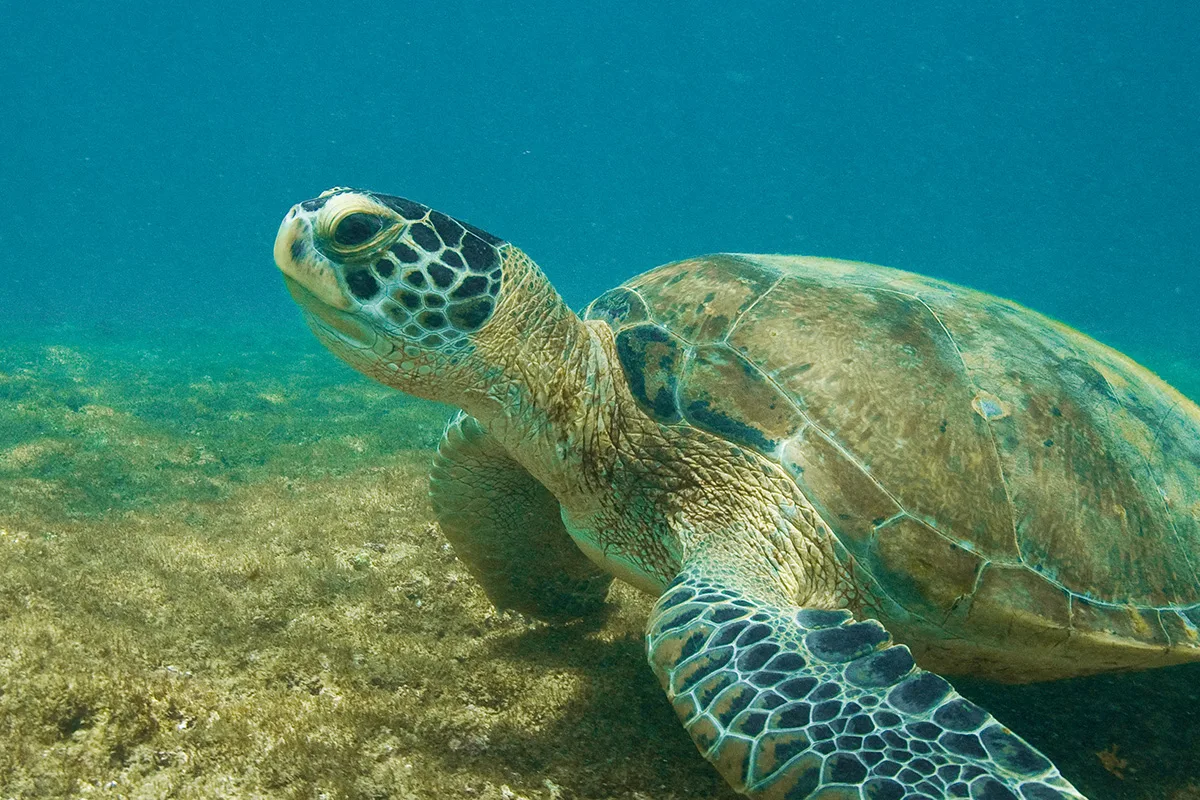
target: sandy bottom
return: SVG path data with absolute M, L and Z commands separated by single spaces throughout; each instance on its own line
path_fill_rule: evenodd
M 734 798 L 695 751 L 643 661 L 641 633 L 649 602 L 629 589 L 614 588 L 607 618 L 588 625 L 551 627 L 492 609 L 436 528 L 425 497 L 425 467 L 448 410 L 405 398 L 357 378 L 299 333 L 246 333 L 215 344 L 194 336 L 96 343 L 70 336 L 0 345 L 0 798 L 80 797 L 511 798 Z M 999 687 L 959 679 L 959 688 L 1046 752 L 1093 799 L 1200 798 L 1200 668 L 1183 668 L 1024 687 Z

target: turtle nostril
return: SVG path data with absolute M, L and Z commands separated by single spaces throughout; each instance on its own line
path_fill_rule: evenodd
M 363 243 L 380 231 L 383 225 L 383 220 L 376 216 L 364 213 L 352 213 L 341 220 L 335 229 L 334 238 L 337 243 L 346 246 L 354 246 Z

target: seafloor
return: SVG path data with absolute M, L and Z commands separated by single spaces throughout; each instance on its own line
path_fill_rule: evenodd
M 645 665 L 640 634 L 648 603 L 629 589 L 615 588 L 603 623 L 555 628 L 493 610 L 434 525 L 425 495 L 425 469 L 448 411 L 375 386 L 336 363 L 297 326 L 219 334 L 200 328 L 133 336 L 116 331 L 52 331 L 0 343 L 0 798 L 97 797 L 258 798 L 733 798 L 694 749 Z M 958 687 L 1040 747 L 1094 800 L 1200 799 L 1200 670 L 1200 666 L 1023 687 L 998 687 L 960 679 Z M 1158 367 L 1193 397 L 1200 396 L 1200 366 L 1166 361 Z

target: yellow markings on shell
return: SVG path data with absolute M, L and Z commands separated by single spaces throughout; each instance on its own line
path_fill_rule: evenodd
M 1128 615 L 1133 629 L 1139 636 L 1139 638 L 1148 638 L 1151 632 L 1150 626 L 1136 608 L 1127 605 L 1122 607 Z

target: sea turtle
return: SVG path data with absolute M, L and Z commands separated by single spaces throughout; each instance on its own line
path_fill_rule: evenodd
M 1046 758 L 936 674 L 964 673 L 1017 682 L 1200 661 L 1200 408 L 1125 356 L 1051 319 L 994 296 L 884 267 L 829 259 L 770 255 L 709 255 L 658 267 L 598 297 L 580 317 L 566 305 L 530 257 L 508 242 L 412 200 L 339 187 L 288 211 L 273 251 L 288 288 L 321 341 L 356 368 L 391 387 L 462 408 L 439 446 L 432 472 L 431 501 L 444 533 L 495 604 L 554 621 L 596 613 L 614 576 L 657 596 L 645 636 L 650 664 L 696 746 L 735 789 L 753 798 L 1045 800 L 1082 797 Z

